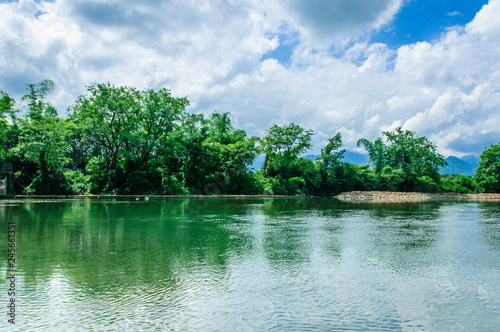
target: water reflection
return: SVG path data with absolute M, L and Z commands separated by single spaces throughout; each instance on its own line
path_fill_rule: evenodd
M 446 330 L 451 325 L 461 330 L 488 329 L 499 324 L 500 296 L 500 255 L 499 206 L 494 204 L 464 203 L 434 203 L 383 205 L 349 205 L 331 199 L 277 198 L 242 199 L 188 199 L 138 201 L 108 200 L 22 201 L 0 204 L 0 217 L 17 222 L 17 238 L 22 304 L 19 310 L 31 313 L 20 322 L 29 330 L 157 330 L 174 329 L 205 330 L 293 330 L 370 330 Z M 1 227 L 0 236 L 6 240 L 6 227 Z M 7 258 L 2 256 L 2 269 L 6 271 Z
M 480 225 L 482 235 L 485 241 L 492 250 L 500 251 L 500 204 L 490 203 L 481 203 L 480 206 L 481 207 L 480 211 L 481 217 L 479 225 Z M 496 267 L 500 269 L 500 266 Z

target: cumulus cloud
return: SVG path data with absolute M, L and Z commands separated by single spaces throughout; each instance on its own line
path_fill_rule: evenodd
M 430 138 L 443 154 L 461 156 L 471 153 L 478 154 L 487 146 L 500 140 L 500 130 L 494 126 L 499 121 L 500 62 L 497 56 L 500 40 L 497 20 L 491 18 L 500 13 L 500 1 L 490 1 L 467 26 L 449 29 L 438 40 L 403 46 L 395 52 L 384 45 L 360 42 L 347 49 L 342 57 L 332 57 L 329 53 L 304 44 L 299 45 L 295 51 L 293 65 L 289 68 L 282 67 L 276 62 L 269 62 L 265 66 L 274 68 L 273 75 L 265 75 L 260 66 L 237 84 L 230 85 L 223 93 L 212 95 L 210 105 L 215 105 L 225 95 L 228 101 L 235 101 L 234 106 L 226 101 L 223 106 L 235 110 L 238 118 L 249 124 L 266 118 L 268 123 L 292 121 L 316 130 L 315 143 L 317 152 L 336 131 L 341 131 L 348 148 L 354 149 L 356 141 L 362 137 L 373 139 L 381 135 L 382 131 L 391 130 L 399 126 Z M 245 109 L 253 109 L 257 112 L 246 115 Z
M 283 14 L 296 28 L 299 31 L 304 42 L 317 48 L 329 48 L 333 43 L 340 44 L 348 42 L 355 38 L 366 35 L 370 31 L 377 29 L 391 21 L 401 6 L 402 0 L 339 0 L 335 1 L 325 0 L 312 1 L 302 0 L 280 0 L 280 9 L 284 12 Z
M 0 4 L 0 88 L 18 99 L 27 83 L 35 83 L 47 78 L 54 80 L 57 88 L 51 99 L 61 113 L 85 90 L 85 85 L 100 82 L 147 88 L 168 87 L 177 96 L 189 96 L 191 112 L 231 112 L 236 126 L 247 130 L 248 134 L 262 136 L 271 125 L 294 122 L 315 131 L 313 153 L 318 152 L 337 131 L 342 131 L 346 148 L 354 149 L 359 138 L 375 139 L 384 131 L 400 126 L 427 136 L 436 143 L 442 153 L 460 156 L 469 153 L 479 154 L 484 147 L 500 140 L 499 118 L 500 100 L 500 22 L 496 18 L 500 13 L 500 0 L 491 0 L 468 25 L 448 28 L 438 40 L 407 45 L 394 50 L 388 45 L 369 42 L 370 34 L 393 20 L 402 4 L 400 0 L 284 1 L 223 0 L 204 2 L 195 1 L 67 0 L 41 1 L 22 0 Z M 291 39 L 295 40 L 289 62 L 284 63 L 267 55 Z

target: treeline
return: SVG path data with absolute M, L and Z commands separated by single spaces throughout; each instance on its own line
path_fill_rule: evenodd
M 307 130 L 293 123 L 287 126 L 273 125 L 262 138 L 248 136 L 244 130 L 233 128 L 229 113 L 191 114 L 186 111 L 189 101 L 185 98 L 174 98 L 167 89 L 141 91 L 130 87 L 116 87 L 109 84 L 96 84 L 88 87 L 88 94 L 77 99 L 65 118 L 59 117 L 57 111 L 45 98 L 54 87 L 53 81 L 47 80 L 27 86 L 27 93 L 21 100 L 25 113 L 20 117 L 15 101 L 6 93 L 0 90 L 0 162 L 13 164 L 13 191 L 18 194 L 163 194 L 167 195 L 222 194 L 332 195 L 347 191 L 356 190 L 443 192 L 500 192 L 500 144 L 494 145 L 483 152 L 476 176 L 441 176 L 438 170 L 446 164 L 442 155 L 436 152 L 436 146 L 425 137 L 417 137 L 414 132 L 397 129 L 373 141 L 360 139 L 357 146 L 364 147 L 369 155 L 370 165 L 360 166 L 343 162 L 342 138 L 340 133 L 335 134 L 324 148 L 316 161 L 300 157 L 311 145 L 312 130 Z M 261 170 L 252 171 L 249 167 L 260 153 L 266 155 Z

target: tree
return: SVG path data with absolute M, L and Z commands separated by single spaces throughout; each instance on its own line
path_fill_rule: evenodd
M 398 168 L 402 170 L 406 179 L 403 190 L 411 189 L 415 182 L 419 177 L 428 176 L 437 183 L 439 183 L 439 167 L 444 167 L 447 163 L 442 155 L 436 152 L 436 146 L 425 137 L 415 137 L 415 132 L 409 131 L 404 131 L 399 127 L 392 132 L 383 132 L 389 144 L 387 148 L 387 164 L 394 168 Z
M 48 93 L 52 91 L 54 87 L 54 82 L 50 80 L 46 79 L 36 84 L 27 84 L 27 88 L 29 91 L 29 93 L 23 96 L 21 100 L 27 103 L 28 108 L 27 111 L 28 117 L 33 120 L 37 120 L 41 118 L 44 114 L 47 115 L 57 116 L 57 113 L 53 107 L 45 100 Z
M 15 100 L 11 98 L 8 94 L 3 91 L 0 90 L 0 119 L 6 119 L 4 118 L 8 115 L 12 115 L 11 116 L 17 111 L 14 110 Z
M 319 182 L 317 186 L 317 192 L 314 194 L 321 195 L 329 195 L 339 193 L 341 190 L 342 184 L 344 163 L 341 161 L 345 153 L 345 149 L 339 150 L 343 146 L 341 133 L 338 133 L 331 138 L 330 138 L 327 145 L 321 151 L 320 157 L 317 161 L 319 176 Z
M 26 188 L 26 191 L 37 194 L 66 193 L 66 185 L 63 174 L 63 168 L 69 161 L 66 156 L 68 149 L 67 141 L 68 129 L 64 120 L 58 117 L 56 109 L 45 100 L 47 95 L 55 85 L 51 80 L 44 80 L 37 84 L 27 84 L 28 93 L 21 98 L 26 103 L 27 111 L 25 117 L 19 120 L 20 131 L 18 144 L 10 150 L 10 153 L 15 156 L 19 162 L 33 165 L 36 169 L 36 173 L 31 182 Z
M 425 176 L 429 177 L 438 184 L 440 179 L 439 168 L 445 166 L 446 162 L 443 156 L 436 151 L 436 146 L 425 137 L 415 137 L 415 132 L 409 131 L 403 131 L 401 127 L 397 127 L 393 132 L 388 131 L 383 133 L 387 144 L 383 142 L 382 138 L 378 138 L 373 143 L 365 139 L 358 140 L 358 146 L 364 145 L 369 154 L 370 162 L 374 168 L 381 184 L 386 186 L 386 189 L 394 190 L 394 186 L 398 186 L 397 190 L 410 190 L 414 189 L 418 179 Z
M 363 137 L 362 139 L 358 140 L 357 145 L 358 147 L 363 146 L 367 150 L 369 157 L 370 162 L 375 169 L 375 173 L 380 173 L 384 167 L 386 162 L 387 152 L 387 148 L 382 139 L 378 137 L 373 143 Z
M 184 179 L 185 186 L 190 192 L 200 194 L 229 194 L 244 193 L 249 194 L 256 193 L 259 189 L 247 167 L 255 158 L 257 154 L 256 142 L 258 137 L 247 137 L 245 131 L 233 128 L 230 120 L 229 113 L 214 113 L 207 118 L 200 114 L 186 116 L 182 124 L 174 134 L 174 140 L 177 146 L 172 143 L 172 147 L 176 146 L 173 152 L 176 156 L 170 163 L 175 164 L 177 160 L 181 161 L 181 167 L 176 169 Z
M 484 192 L 493 193 L 500 193 L 500 143 L 494 145 L 490 145 L 490 147 L 485 149 L 480 156 L 479 166 L 476 171 L 474 178 L 474 180 L 478 185 Z
M 140 91 L 134 88 L 113 86 L 108 83 L 94 85 L 87 87 L 90 95 L 80 97 L 71 111 L 70 118 L 81 130 L 81 139 L 93 152 L 93 158 L 89 161 L 95 170 L 94 180 L 100 183 L 94 190 L 100 191 L 104 189 L 134 192 L 144 190 L 137 187 L 144 184 L 157 175 L 157 170 L 152 164 L 161 159 L 161 155 L 168 150 L 168 137 L 179 124 L 186 107 L 189 103 L 186 98 L 174 98 L 167 89 Z
M 292 175 L 292 171 L 298 160 L 298 156 L 312 147 L 311 138 L 313 134 L 313 130 L 306 130 L 299 126 L 292 123 L 287 126 L 283 126 L 274 125 L 267 130 L 267 134 L 262 141 L 261 147 L 265 155 L 265 160 L 263 167 L 266 174 L 272 177 L 276 176 L 280 179 L 289 179 Z
M 15 100 L 11 98 L 8 94 L 3 91 L 0 91 L 0 163 L 4 162 L 6 159 L 8 151 L 16 145 L 18 140 L 19 132 L 19 128 L 15 123 L 9 124 L 6 118 L 10 114 L 11 120 L 15 120 L 15 114 L 18 110 L 14 110 Z

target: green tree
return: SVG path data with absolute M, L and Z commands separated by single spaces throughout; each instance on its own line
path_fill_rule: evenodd
M 264 172 L 269 176 L 276 177 L 280 180 L 287 180 L 293 176 L 293 170 L 296 166 L 300 155 L 312 147 L 311 138 L 313 134 L 313 130 L 307 130 L 293 123 L 287 126 L 282 126 L 274 125 L 267 130 L 267 134 L 262 141 L 261 145 L 262 150 L 265 154 L 265 161 L 263 165 Z
M 231 194 L 242 193 L 251 194 L 259 191 L 258 185 L 249 170 L 247 166 L 252 163 L 257 154 L 256 144 L 258 140 L 257 137 L 248 137 L 244 131 L 233 127 L 230 120 L 229 113 L 214 113 L 207 118 L 200 114 L 186 116 L 182 124 L 174 134 L 173 139 L 177 145 L 172 144 L 172 151 L 170 164 L 174 165 L 173 169 L 181 175 L 184 180 L 184 185 L 191 193 L 200 194 Z
M 480 156 L 479 166 L 476 171 L 474 178 L 474 180 L 477 184 L 484 192 L 491 193 L 500 193 L 500 143 L 492 145 L 484 150 Z
M 15 100 L 10 97 L 6 92 L 0 90 L 0 119 L 5 119 L 7 115 L 11 115 L 12 116 L 14 115 L 16 111 L 14 110 Z
M 15 122 L 15 113 L 18 111 L 14 109 L 15 100 L 11 98 L 8 94 L 3 91 L 0 91 L 0 164 L 6 161 L 8 151 L 12 148 L 17 145 L 19 133 L 19 129 Z M 7 116 L 10 116 L 12 123 L 8 123 Z
M 33 165 L 36 170 L 36 174 L 32 177 L 28 176 L 31 181 L 26 187 L 27 192 L 39 194 L 58 194 L 67 192 L 67 185 L 63 175 L 63 168 L 69 161 L 66 155 L 68 151 L 68 147 L 66 140 L 68 133 L 68 128 L 64 120 L 58 117 L 57 110 L 45 100 L 47 95 L 55 85 L 51 80 L 45 80 L 37 84 L 27 84 L 28 93 L 21 98 L 26 104 L 27 110 L 26 114 L 19 122 L 20 131 L 18 144 L 9 151 L 19 162 L 24 164 Z
M 168 151 L 169 136 L 179 124 L 186 107 L 189 103 L 186 98 L 173 98 L 168 89 L 140 91 L 134 88 L 113 86 L 108 83 L 88 86 L 89 95 L 80 97 L 71 111 L 70 119 L 80 129 L 73 143 L 74 146 L 85 146 L 91 149 L 93 157 L 89 162 L 94 171 L 93 180 L 93 191 L 105 190 L 126 193 L 136 193 L 153 190 L 156 185 L 150 182 L 158 178 L 161 171 L 158 164 L 162 154 Z
M 54 81 L 46 79 L 36 84 L 27 84 L 27 88 L 29 93 L 23 96 L 21 100 L 27 104 L 27 111 L 28 117 L 32 120 L 36 121 L 41 119 L 44 115 L 57 116 L 57 112 L 46 100 L 47 94 L 53 90 L 54 86 Z
M 379 186 L 386 190 L 401 190 L 405 191 L 417 189 L 418 179 L 424 177 L 429 177 L 437 185 L 440 179 L 439 168 L 445 166 L 446 162 L 443 156 L 436 151 L 436 146 L 425 137 L 416 137 L 414 132 L 406 130 L 404 132 L 400 126 L 391 132 L 389 131 L 383 133 L 387 144 L 380 137 L 372 143 L 365 139 L 358 140 L 358 146 L 363 145 L 369 154 L 370 162 L 374 168 L 375 172 L 379 179 Z
M 386 164 L 387 152 L 387 148 L 382 139 L 378 137 L 373 143 L 363 137 L 362 139 L 358 140 L 357 145 L 358 147 L 363 146 L 367 150 L 369 157 L 370 162 L 375 169 L 375 173 L 380 173 Z
M 438 184 L 440 177 L 439 172 L 439 168 L 444 167 L 447 163 L 442 155 L 436 152 L 436 146 L 425 137 L 415 137 L 415 132 L 409 131 L 403 131 L 400 127 L 391 132 L 383 132 L 388 142 L 387 153 L 387 164 L 394 168 L 398 168 L 402 170 L 405 176 L 405 182 L 402 190 L 410 190 L 419 177 L 428 176 Z
M 318 167 L 318 175 L 312 178 L 319 179 L 317 183 L 315 195 L 326 195 L 337 194 L 342 190 L 343 184 L 343 169 L 345 166 L 342 160 L 346 149 L 339 149 L 343 146 L 341 133 L 338 133 L 331 138 L 330 138 L 327 145 L 321 151 L 320 157 L 316 163 Z

